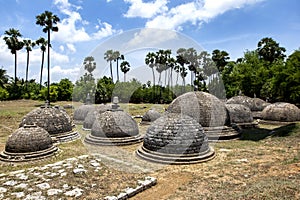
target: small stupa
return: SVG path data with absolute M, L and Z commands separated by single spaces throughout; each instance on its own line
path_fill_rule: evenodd
M 225 104 L 226 109 L 227 109 L 231 126 L 237 126 L 235 127 L 239 129 L 237 130 L 248 128 L 258 127 L 258 123 L 254 121 L 252 113 L 249 107 L 245 106 L 241 104 Z
M 261 113 L 264 108 L 269 105 L 271 104 L 261 99 L 256 97 L 252 98 L 247 96 L 241 95 L 238 96 L 235 96 L 231 98 L 226 101 L 226 104 L 241 104 L 250 108 L 251 111 L 254 118 L 256 119 L 260 119 L 261 117 Z
M 161 117 L 161 114 L 157 111 L 155 109 L 151 109 L 147 111 L 142 117 L 141 125 L 142 124 L 150 124 L 154 121 L 160 117 Z
M 213 158 L 215 154 L 214 150 L 209 146 L 208 139 L 204 132 L 203 128 L 201 126 L 196 120 L 191 117 L 184 115 L 180 113 L 166 113 L 156 120 L 148 127 L 143 143 L 142 147 L 137 150 L 136 152 L 138 156 L 146 160 L 154 162 L 172 164 L 189 164 L 202 162 L 207 161 Z
M 143 136 L 139 134 L 139 131 L 137 123 L 130 115 L 119 108 L 118 102 L 118 98 L 114 96 L 113 101 L 113 105 L 111 105 L 111 109 L 100 114 L 99 115 L 94 122 L 90 133 L 86 136 L 84 141 L 89 144 L 96 145 L 125 145 L 137 143 L 143 140 Z
M 91 104 L 91 101 L 89 93 L 88 92 L 87 96 L 85 104 L 84 104 L 80 106 L 74 110 L 74 114 L 73 119 L 75 124 L 82 124 L 84 121 L 86 117 L 89 112 L 95 110 L 95 106 Z
M 261 119 L 260 123 L 287 123 L 300 121 L 300 110 L 298 107 L 293 104 L 284 102 L 276 102 L 278 103 L 271 104 L 266 107 L 262 112 L 262 121 Z
M 111 105 L 103 105 L 105 104 L 97 106 L 93 109 L 95 110 L 90 110 L 87 114 L 84 120 L 82 129 L 88 131 L 90 131 L 94 122 L 95 121 L 97 117 L 99 117 L 100 114 L 111 109 Z
M 58 106 L 50 106 L 47 102 L 45 105 L 35 109 L 30 112 L 24 116 L 19 126 L 21 127 L 27 124 L 34 124 L 46 130 L 50 135 L 52 137 L 58 140 L 58 142 L 64 142 L 73 140 L 77 139 L 81 136 L 80 135 L 77 131 L 73 130 L 73 125 L 71 119 L 64 109 Z
M 224 102 L 223 102 L 215 96 L 211 94 L 205 92 L 201 92 L 197 91 L 198 92 L 189 92 L 182 95 L 173 100 L 167 109 L 167 112 L 176 113 L 180 113 L 184 115 L 187 115 L 195 119 L 203 128 L 209 140 L 225 140 L 237 138 L 240 134 L 230 126 L 229 118 Z
M 58 149 L 53 143 L 49 133 L 42 128 L 35 125 L 28 125 L 26 124 L 22 127 L 21 127 L 11 134 L 8 139 L 5 146 L 5 150 L 0 154 L 0 160 L 10 162 L 19 162 L 35 160 L 40 159 L 51 156 L 55 153 Z

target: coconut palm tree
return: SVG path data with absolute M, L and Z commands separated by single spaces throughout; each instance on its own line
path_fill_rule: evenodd
M 18 37 L 22 37 L 21 32 L 20 34 L 19 30 L 12 28 L 11 28 L 7 31 L 5 31 L 6 36 L 3 38 L 6 43 L 8 47 L 11 51 L 11 53 L 15 55 L 15 75 L 14 82 L 16 86 L 17 80 L 17 51 L 21 50 L 23 48 L 24 44 L 22 41 L 19 41 Z
M 126 73 L 129 71 L 131 66 L 130 65 L 128 61 L 123 61 L 120 65 L 121 70 L 124 74 L 124 82 L 126 82 Z
M 114 51 L 113 53 L 114 61 L 116 62 L 117 66 L 117 81 L 119 81 L 119 66 L 118 61 L 120 60 L 124 60 L 124 58 L 125 60 L 124 55 L 120 54 L 120 52 L 118 51 Z
M 48 43 L 46 39 L 42 37 L 40 37 L 37 41 L 36 39 L 36 43 L 39 47 L 40 45 L 40 48 L 42 52 L 42 58 L 41 65 L 40 80 L 40 89 L 41 91 L 42 83 L 42 76 L 43 72 L 44 58 L 44 54 L 46 50 L 47 43 Z
M 108 63 L 109 61 L 110 66 L 110 70 L 112 81 L 113 83 L 113 77 L 112 66 L 112 62 L 114 59 L 114 54 L 113 50 L 107 50 L 104 54 L 104 58 Z
M 58 17 L 51 12 L 49 11 L 45 11 L 45 12 L 37 16 L 36 17 L 36 24 L 41 26 L 44 27 L 43 30 L 44 33 L 47 33 L 48 38 L 47 42 L 48 40 L 47 48 L 48 46 L 48 56 L 47 60 L 48 66 L 48 72 L 47 91 L 47 98 L 49 105 L 50 103 L 50 43 L 51 45 L 50 38 L 50 33 L 51 31 L 56 32 L 58 31 L 58 27 L 55 25 L 60 21 L 59 17 Z
M 26 74 L 25 83 L 26 86 L 25 87 L 27 92 L 28 73 L 29 63 L 29 54 L 31 50 L 32 52 L 32 48 L 35 46 L 35 42 L 32 42 L 30 39 L 26 40 L 28 39 L 24 39 L 23 41 L 27 54 L 26 70 Z

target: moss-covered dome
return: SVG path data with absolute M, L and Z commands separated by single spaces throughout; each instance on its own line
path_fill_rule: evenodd
M 262 112 L 262 119 L 265 120 L 272 121 L 287 122 L 291 122 L 300 121 L 300 109 L 296 106 L 295 105 L 290 103 L 279 102 L 267 106 Z
M 208 160 L 212 158 L 214 154 L 214 152 L 209 146 L 207 137 L 204 133 L 203 129 L 197 121 L 191 117 L 177 113 L 166 113 L 152 123 L 148 129 L 146 134 L 144 138 L 143 146 L 137 151 L 137 155 L 147 160 L 158 162 L 174 164 L 186 164 L 200 162 Z
M 6 142 L 5 151 L 0 155 L 0 159 L 7 161 L 23 161 L 42 158 L 52 155 L 57 149 L 53 144 L 52 140 L 48 132 L 42 128 L 35 125 L 24 125 L 24 127 L 21 127 L 11 134 Z
M 171 103 L 167 109 L 167 112 L 175 113 L 179 113 L 190 116 L 193 118 L 204 127 L 213 127 L 224 126 L 228 121 L 227 111 L 223 102 L 213 95 L 205 92 L 188 92 L 178 97 Z

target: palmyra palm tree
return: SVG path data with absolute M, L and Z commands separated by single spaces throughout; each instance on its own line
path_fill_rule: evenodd
M 112 66 L 112 62 L 114 59 L 114 57 L 113 50 L 107 50 L 104 54 L 104 58 L 108 63 L 109 61 L 110 66 L 110 70 L 112 81 L 113 83 L 113 77 Z
M 35 45 L 35 42 L 32 42 L 30 39 L 26 40 L 28 39 L 24 39 L 23 41 L 27 54 L 26 70 L 26 76 L 25 81 L 26 87 L 25 85 L 26 89 L 27 92 L 28 73 L 29 65 L 29 52 L 32 51 L 32 47 L 36 46 Z
M 121 70 L 124 74 L 124 82 L 126 82 L 126 73 L 129 71 L 131 66 L 130 65 L 128 61 L 123 61 L 120 65 Z
M 119 81 L 119 65 L 118 61 L 120 60 L 124 60 L 124 58 L 125 60 L 124 55 L 120 54 L 120 52 L 118 51 L 114 51 L 113 53 L 114 61 L 116 62 L 117 66 L 117 81 Z
M 85 58 L 83 63 L 84 67 L 84 69 L 88 71 L 91 76 L 93 74 L 91 73 L 95 70 L 96 66 L 96 63 L 93 56 L 89 56 Z
M 22 41 L 19 41 L 18 37 L 22 37 L 21 32 L 20 34 L 19 30 L 12 28 L 11 28 L 7 31 L 5 31 L 6 36 L 3 38 L 6 43 L 8 47 L 11 51 L 11 53 L 15 55 L 15 73 L 14 82 L 16 86 L 17 80 L 17 51 L 21 50 L 23 48 L 24 44 Z
M 44 27 L 43 30 L 44 33 L 47 33 L 48 37 L 48 45 L 47 43 L 48 51 L 48 56 L 47 60 L 48 66 L 48 79 L 47 84 L 48 88 L 47 93 L 47 98 L 49 105 L 50 103 L 50 43 L 50 31 L 58 32 L 58 28 L 59 27 L 55 26 L 60 20 L 58 17 L 51 12 L 49 11 L 45 11 L 45 12 L 37 16 L 36 17 L 36 24 L 40 25 L 40 26 Z
M 37 45 L 41 47 L 40 48 L 42 52 L 42 58 L 41 65 L 40 80 L 40 89 L 41 91 L 42 83 L 42 76 L 43 72 L 44 58 L 44 54 L 46 50 L 47 43 L 48 43 L 46 39 L 42 37 L 40 37 L 36 42 Z

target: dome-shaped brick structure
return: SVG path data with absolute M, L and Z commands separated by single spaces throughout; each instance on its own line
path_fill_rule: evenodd
M 239 95 L 241 96 L 235 96 L 231 98 L 226 101 L 226 104 L 241 104 L 245 106 L 249 107 L 252 113 L 254 118 L 261 118 L 261 111 L 267 106 L 271 104 L 259 98 L 252 98 L 247 96 L 243 96 Z
M 72 140 L 76 139 L 80 137 L 79 133 L 75 131 L 73 131 L 73 126 L 70 118 L 68 114 L 62 109 L 58 107 L 51 107 L 46 105 L 39 108 L 37 108 L 33 110 L 24 116 L 19 126 L 21 127 L 25 125 L 26 124 L 34 124 L 44 129 L 49 133 L 51 137 L 55 137 L 58 141 L 63 142 Z
M 137 123 L 130 115 L 125 112 L 121 110 L 116 110 L 112 109 L 100 114 L 99 115 L 94 122 L 90 133 L 85 138 L 85 142 L 90 144 L 99 145 L 125 145 L 140 142 L 143 138 L 139 133 L 139 131 Z
M 200 124 L 193 118 L 179 113 L 166 113 L 152 123 L 147 130 L 146 134 L 144 138 L 143 146 L 136 151 L 137 155 L 142 158 L 150 161 L 162 163 L 175 164 L 188 164 L 201 162 L 209 160 L 214 157 L 214 150 L 209 147 L 208 140 L 207 136 L 204 133 L 204 131 Z
M 89 112 L 95 110 L 95 105 L 89 104 L 85 104 L 80 106 L 74 110 L 74 117 L 73 115 L 74 123 L 77 124 L 82 124 L 84 121 L 86 117 Z
M 141 125 L 142 124 L 149 124 L 154 121 L 160 117 L 161 117 L 161 114 L 157 111 L 153 109 L 151 109 L 147 111 L 142 117 Z
M 93 124 L 97 117 L 99 117 L 100 114 L 106 111 L 111 109 L 111 105 L 100 105 L 98 106 L 97 106 L 92 110 L 89 111 L 84 120 L 83 125 L 83 130 L 91 130 Z
M 221 140 L 230 139 L 238 137 L 239 133 L 231 127 L 226 125 L 230 125 L 229 118 L 224 102 L 223 102 L 213 95 L 205 92 L 188 92 L 178 97 L 171 103 L 167 109 L 167 112 L 176 113 L 180 113 L 184 115 L 187 115 L 195 119 L 204 129 L 205 133 L 210 140 Z
M 48 132 L 42 128 L 35 125 L 24 125 L 24 127 L 21 127 L 11 134 L 8 139 L 6 143 L 5 149 L 0 155 L 0 160 L 12 162 L 27 161 L 39 159 L 47 157 L 52 155 L 59 149 L 54 146 L 51 138 Z
M 277 122 L 293 122 L 300 121 L 300 109 L 296 106 L 294 104 L 282 102 L 278 102 L 267 106 L 262 112 L 262 119 L 265 121 L 272 122 L 270 121 Z
M 225 104 L 225 106 L 228 112 L 230 123 L 233 125 L 237 125 L 238 128 L 249 128 L 256 127 L 257 125 L 256 121 L 255 123 L 254 121 L 252 113 L 249 107 L 245 106 L 241 104 Z

